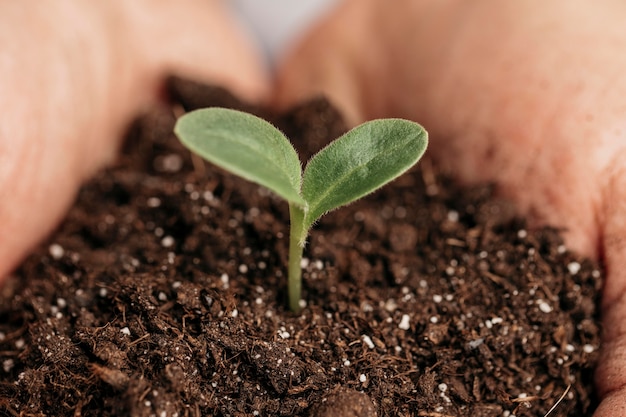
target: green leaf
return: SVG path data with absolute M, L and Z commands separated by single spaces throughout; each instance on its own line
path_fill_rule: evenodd
M 207 108 L 193 111 L 184 115 L 177 121 L 174 132 L 185 146 L 205 159 L 233 173 L 267 188 L 288 201 L 305 207 L 306 203 L 300 195 L 301 175 L 301 167 L 298 155 L 288 140 L 280 131 L 265 120 L 244 112 L 221 108 Z
M 309 205 L 304 221 L 306 230 L 320 217 L 327 212 L 356 200 L 372 192 L 401 175 L 418 161 L 426 150 L 428 140 L 426 131 L 417 123 L 401 119 L 380 119 L 365 123 L 353 129 L 334 141 L 313 157 L 305 168 L 302 186 L 302 195 Z

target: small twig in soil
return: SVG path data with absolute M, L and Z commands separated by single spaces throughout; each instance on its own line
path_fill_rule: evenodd
M 571 387 L 571 384 L 569 384 L 563 393 L 556 402 L 548 411 L 544 416 L 544 417 L 548 417 L 557 407 L 562 401 L 568 393 Z
M 425 158 L 422 162 L 422 178 L 424 183 L 426 187 L 426 191 L 428 195 L 436 195 L 438 192 L 438 186 L 430 158 Z
M 132 346 L 139 343 L 149 337 L 151 336 L 149 335 L 151 334 L 147 333 L 135 340 L 130 343 L 129 342 L 129 346 Z
M 2 410 L 3 411 L 7 412 L 8 416 L 10 412 L 10 416 L 18 417 L 20 416 L 12 407 L 9 400 L 7 399 L 0 399 L 0 406 Z
M 194 153 L 192 153 L 191 156 L 192 163 L 194 168 L 194 172 L 201 178 L 205 176 L 205 167 L 203 159 L 201 157 Z
M 437 412 L 428 412 L 420 411 L 418 414 L 418 416 L 423 417 L 455 417 L 452 415 L 439 413 Z

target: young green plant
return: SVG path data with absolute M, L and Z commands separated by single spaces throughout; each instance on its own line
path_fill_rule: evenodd
M 354 201 L 372 192 L 399 176 L 415 164 L 425 152 L 428 140 L 426 131 L 419 124 L 403 119 L 380 119 L 367 122 L 349 131 L 318 152 L 307 164 L 303 173 L 298 155 L 289 141 L 280 131 L 265 120 L 244 112 L 221 108 L 207 108 L 190 112 L 178 119 L 174 132 L 185 146 L 208 161 L 244 178 L 267 188 L 288 202 L 290 214 L 290 231 L 288 277 L 288 296 L 290 309 L 296 313 L 299 309 L 301 290 L 301 261 L 305 244 L 310 228 L 325 213 Z

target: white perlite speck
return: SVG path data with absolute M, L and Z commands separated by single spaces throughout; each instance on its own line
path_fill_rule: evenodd
M 156 169 L 161 172 L 168 172 L 173 173 L 177 172 L 181 170 L 183 165 L 183 160 L 181 156 L 177 154 L 169 154 L 155 160 L 154 164 Z
M 367 376 L 364 374 L 360 374 L 359 379 L 359 380 L 361 383 L 365 383 L 367 380 Z
M 553 309 L 552 308 L 546 301 L 542 300 L 538 300 L 537 303 L 540 310 L 544 313 L 548 313 L 552 312 Z
M 451 403 L 451 400 L 446 393 L 448 388 L 447 384 L 443 383 L 438 384 L 438 388 L 440 392 L 440 396 L 447 404 Z
M 49 246 L 49 252 L 52 257 L 56 260 L 57 260 L 61 259 L 64 255 L 64 249 L 61 245 L 54 243 Z
M 14 360 L 9 358 L 10 359 L 6 359 L 3 363 L 3 370 L 7 373 L 11 371 L 14 367 L 14 364 L 15 366 Z
M 155 208 L 160 206 L 161 205 L 161 201 L 159 198 L 155 197 L 151 197 L 147 199 L 147 206 L 151 208 Z
M 374 349 L 375 347 L 375 345 L 369 336 L 365 335 L 362 335 L 362 339 L 363 341 L 370 349 Z
M 468 347 L 469 345 L 470 349 L 474 349 L 481 345 L 484 341 L 484 338 L 477 338 L 479 339 L 471 340 L 472 341 L 468 342 Z
M 169 236 L 165 236 L 161 241 L 161 245 L 166 248 L 172 247 L 174 243 L 174 239 L 173 237 L 168 235 Z
M 580 271 L 581 267 L 580 263 L 576 262 L 570 262 L 567 266 L 568 270 L 571 275 L 575 275 L 576 274 Z
M 409 330 L 410 328 L 410 316 L 407 314 L 403 314 L 403 315 L 399 324 L 398 327 L 403 330 Z
M 223 273 L 220 277 L 220 282 L 221 280 L 223 289 L 228 289 L 229 287 L 229 276 L 225 273 Z
M 454 210 L 450 210 L 447 214 L 447 219 L 452 222 L 458 222 L 459 220 L 459 212 Z

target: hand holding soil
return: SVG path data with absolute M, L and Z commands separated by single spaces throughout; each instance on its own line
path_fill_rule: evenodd
M 65 214 L 81 183 L 114 159 L 119 143 L 130 123 L 142 109 L 158 98 L 164 77 L 174 73 L 225 85 L 243 97 L 256 101 L 265 94 L 268 86 L 259 58 L 218 1 L 188 0 L 184 4 L 115 1 L 99 4 L 77 4 L 72 1 L 63 1 L 50 5 L 29 5 L 17 2 L 6 2 L 0 6 L 3 23 L 0 28 L 0 76 L 2 87 L 0 145 L 0 281 L 43 238 L 55 227 Z
M 605 324 L 603 360 L 597 372 L 597 388 L 604 399 L 596 416 L 621 416 L 626 405 L 626 362 L 620 351 L 625 347 L 626 295 L 625 251 L 626 223 L 626 179 L 624 146 L 626 142 L 626 80 L 622 75 L 626 67 L 626 29 L 622 23 L 626 17 L 626 6 L 617 2 L 588 3 L 563 1 L 544 3 L 483 1 L 401 2 L 391 7 L 381 1 L 350 1 L 318 27 L 285 62 L 279 82 L 278 103 L 287 103 L 323 91 L 348 114 L 352 123 L 392 115 L 421 121 L 432 137 L 430 155 L 463 182 L 496 181 L 502 194 L 513 199 L 535 224 L 549 224 L 565 228 L 566 241 L 571 248 L 604 261 L 608 272 L 603 301 L 603 320 Z
M 496 180 L 502 194 L 513 199 L 536 223 L 563 226 L 570 248 L 604 261 L 608 272 L 604 300 L 604 356 L 597 373 L 597 387 L 603 399 L 596 416 L 618 416 L 626 405 L 626 363 L 619 351 L 626 343 L 622 322 L 626 321 L 626 277 L 621 276 L 625 261 L 621 242 L 626 233 L 626 187 L 622 147 L 625 133 L 626 81 L 622 76 L 625 65 L 626 32 L 623 23 L 626 8 L 616 2 L 590 6 L 583 2 L 556 1 L 550 4 L 502 3 L 491 1 L 400 2 L 392 7 L 373 0 L 351 0 L 319 26 L 283 64 L 275 101 L 282 107 L 323 91 L 345 112 L 351 124 L 375 117 L 406 117 L 423 123 L 432 137 L 430 156 L 464 182 Z M 216 1 L 191 0 L 175 4 L 116 0 L 94 5 L 61 0 L 53 8 L 9 3 L 0 6 L 5 23 L 0 26 L 0 78 L 2 86 L 0 149 L 0 278 L 5 276 L 60 221 L 83 180 L 114 159 L 120 139 L 134 116 L 158 97 L 163 76 L 173 73 L 226 86 L 242 97 L 257 102 L 267 94 L 268 86 L 258 57 Z M 37 97 L 41 101 L 19 100 L 24 97 Z M 199 300 L 189 296 L 189 306 Z M 101 378 L 110 386 L 113 378 Z M 129 289 L 137 284 L 129 278 Z M 14 390 L 14 384 L 2 386 Z

